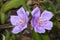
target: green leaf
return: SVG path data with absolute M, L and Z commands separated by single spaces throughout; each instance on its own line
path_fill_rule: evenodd
M 25 0 L 10 0 L 12 1 L 8 1 L 2 6 L 1 11 L 5 13 L 7 11 L 13 8 L 17 8 L 22 5 L 24 4 Z
M 58 12 L 57 10 L 56 16 L 55 14 L 56 18 L 60 18 L 60 10 Z
M 16 40 L 14 33 L 11 37 L 12 40 Z
M 40 35 L 37 33 L 33 31 L 32 32 L 32 36 L 33 40 L 42 40 Z
M 4 3 L 0 2 L 0 10 L 1 8 L 3 4 Z
M 18 40 L 20 38 L 21 34 L 17 34 L 16 36 L 16 34 L 12 34 L 7 30 L 5 30 L 5 36 L 6 40 Z
M 51 33 L 55 34 L 59 31 L 57 29 L 58 25 L 57 18 L 56 20 L 56 15 L 54 15 L 53 19 L 52 17 L 53 27 Z
M 25 3 L 23 6 L 25 10 L 29 11 L 30 13 L 31 11 L 31 10 Z
M 47 10 L 51 11 L 55 13 L 56 9 L 54 4 L 51 2 L 42 2 L 44 3 L 40 3 L 42 7 L 46 10 Z
M 10 38 L 10 32 L 7 30 L 5 30 L 5 32 L 6 40 L 9 40 Z
M 2 13 L 1 14 L 0 16 L 1 20 L 1 24 L 4 24 L 6 20 L 6 14 Z
M 42 39 L 45 40 L 50 40 L 49 36 L 47 35 L 49 34 L 47 34 L 41 35 Z
M 5 40 L 5 35 L 2 34 L 2 40 Z
M 2 24 L 4 24 L 6 20 L 6 16 L 5 12 L 6 12 L 11 9 L 14 8 L 18 8 L 20 6 L 25 4 L 25 1 L 23 0 L 10 0 L 12 1 L 7 1 L 2 7 L 0 11 L 1 17 L 0 15 L 1 23 Z
M 56 0 L 57 4 L 56 2 L 56 9 L 60 9 L 60 0 Z

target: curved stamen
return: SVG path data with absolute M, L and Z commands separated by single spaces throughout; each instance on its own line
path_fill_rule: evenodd
M 22 24 L 25 23 L 24 20 L 22 20 L 18 21 Z
M 44 21 L 40 19 L 37 21 L 39 24 L 43 22 Z

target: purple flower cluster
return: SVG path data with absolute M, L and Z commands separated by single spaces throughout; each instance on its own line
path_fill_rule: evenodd
M 41 33 L 45 33 L 45 30 L 51 30 L 53 26 L 53 22 L 50 21 L 50 20 L 53 16 L 54 15 L 50 12 L 46 10 L 43 11 L 41 15 L 40 8 L 36 7 L 32 12 L 33 13 L 31 13 L 33 17 L 31 21 L 31 24 L 34 29 L 35 32 Z
M 53 16 L 54 15 L 50 12 L 46 10 L 44 10 L 44 11 L 41 15 L 40 8 L 36 7 L 32 12 L 31 15 L 32 13 L 32 17 L 31 24 L 34 29 L 35 32 L 41 33 L 45 33 L 45 28 L 47 30 L 51 30 L 53 26 L 53 22 L 50 21 L 50 20 Z M 12 33 L 16 34 L 22 31 L 27 28 L 27 25 L 29 20 L 28 15 L 29 17 L 29 12 L 24 10 L 24 8 L 22 6 L 21 8 L 17 10 L 17 14 L 19 15 L 16 16 L 12 15 L 10 19 L 12 25 L 15 26 L 12 31 Z
M 29 12 L 27 10 L 25 13 L 25 11 L 22 6 L 21 8 L 17 10 L 17 14 L 19 15 L 16 16 L 12 15 L 10 19 L 12 25 L 15 26 L 12 31 L 12 33 L 16 34 L 22 31 L 27 28 L 27 24 L 29 19 L 28 18 Z

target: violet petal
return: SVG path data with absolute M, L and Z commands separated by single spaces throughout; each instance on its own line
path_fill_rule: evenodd
M 32 12 L 33 13 L 31 13 L 33 17 L 39 17 L 40 15 L 40 8 L 36 7 Z
M 42 18 L 45 20 L 50 20 L 53 16 L 52 12 L 47 11 L 46 9 L 41 15 L 41 19 Z
M 16 25 L 19 24 L 19 17 L 17 16 L 11 16 L 10 19 L 12 25 Z

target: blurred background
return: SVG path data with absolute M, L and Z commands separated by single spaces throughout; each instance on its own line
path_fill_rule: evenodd
M 0 0 L 0 40 L 60 40 L 60 0 Z M 20 33 L 15 35 L 15 34 L 12 34 L 11 31 L 12 30 L 13 26 L 11 25 L 11 23 L 10 23 L 10 17 L 11 15 L 17 15 L 16 11 L 18 10 L 20 7 L 24 7 L 25 10 L 28 10 L 30 12 L 32 11 L 32 9 L 36 8 L 36 7 L 39 7 L 41 10 L 42 13 L 45 10 L 51 11 L 54 14 L 54 16 L 51 21 L 53 21 L 54 25 L 51 31 L 46 31 L 46 33 L 45 34 L 36 34 L 36 33 L 33 33 L 31 29 L 33 28 L 29 27 Z M 31 15 L 29 15 L 29 18 L 31 18 Z M 30 25 L 27 25 L 30 26 Z M 30 24 L 30 23 L 29 24 Z M 35 34 L 36 34 L 36 35 Z M 38 36 L 39 35 L 39 36 Z

